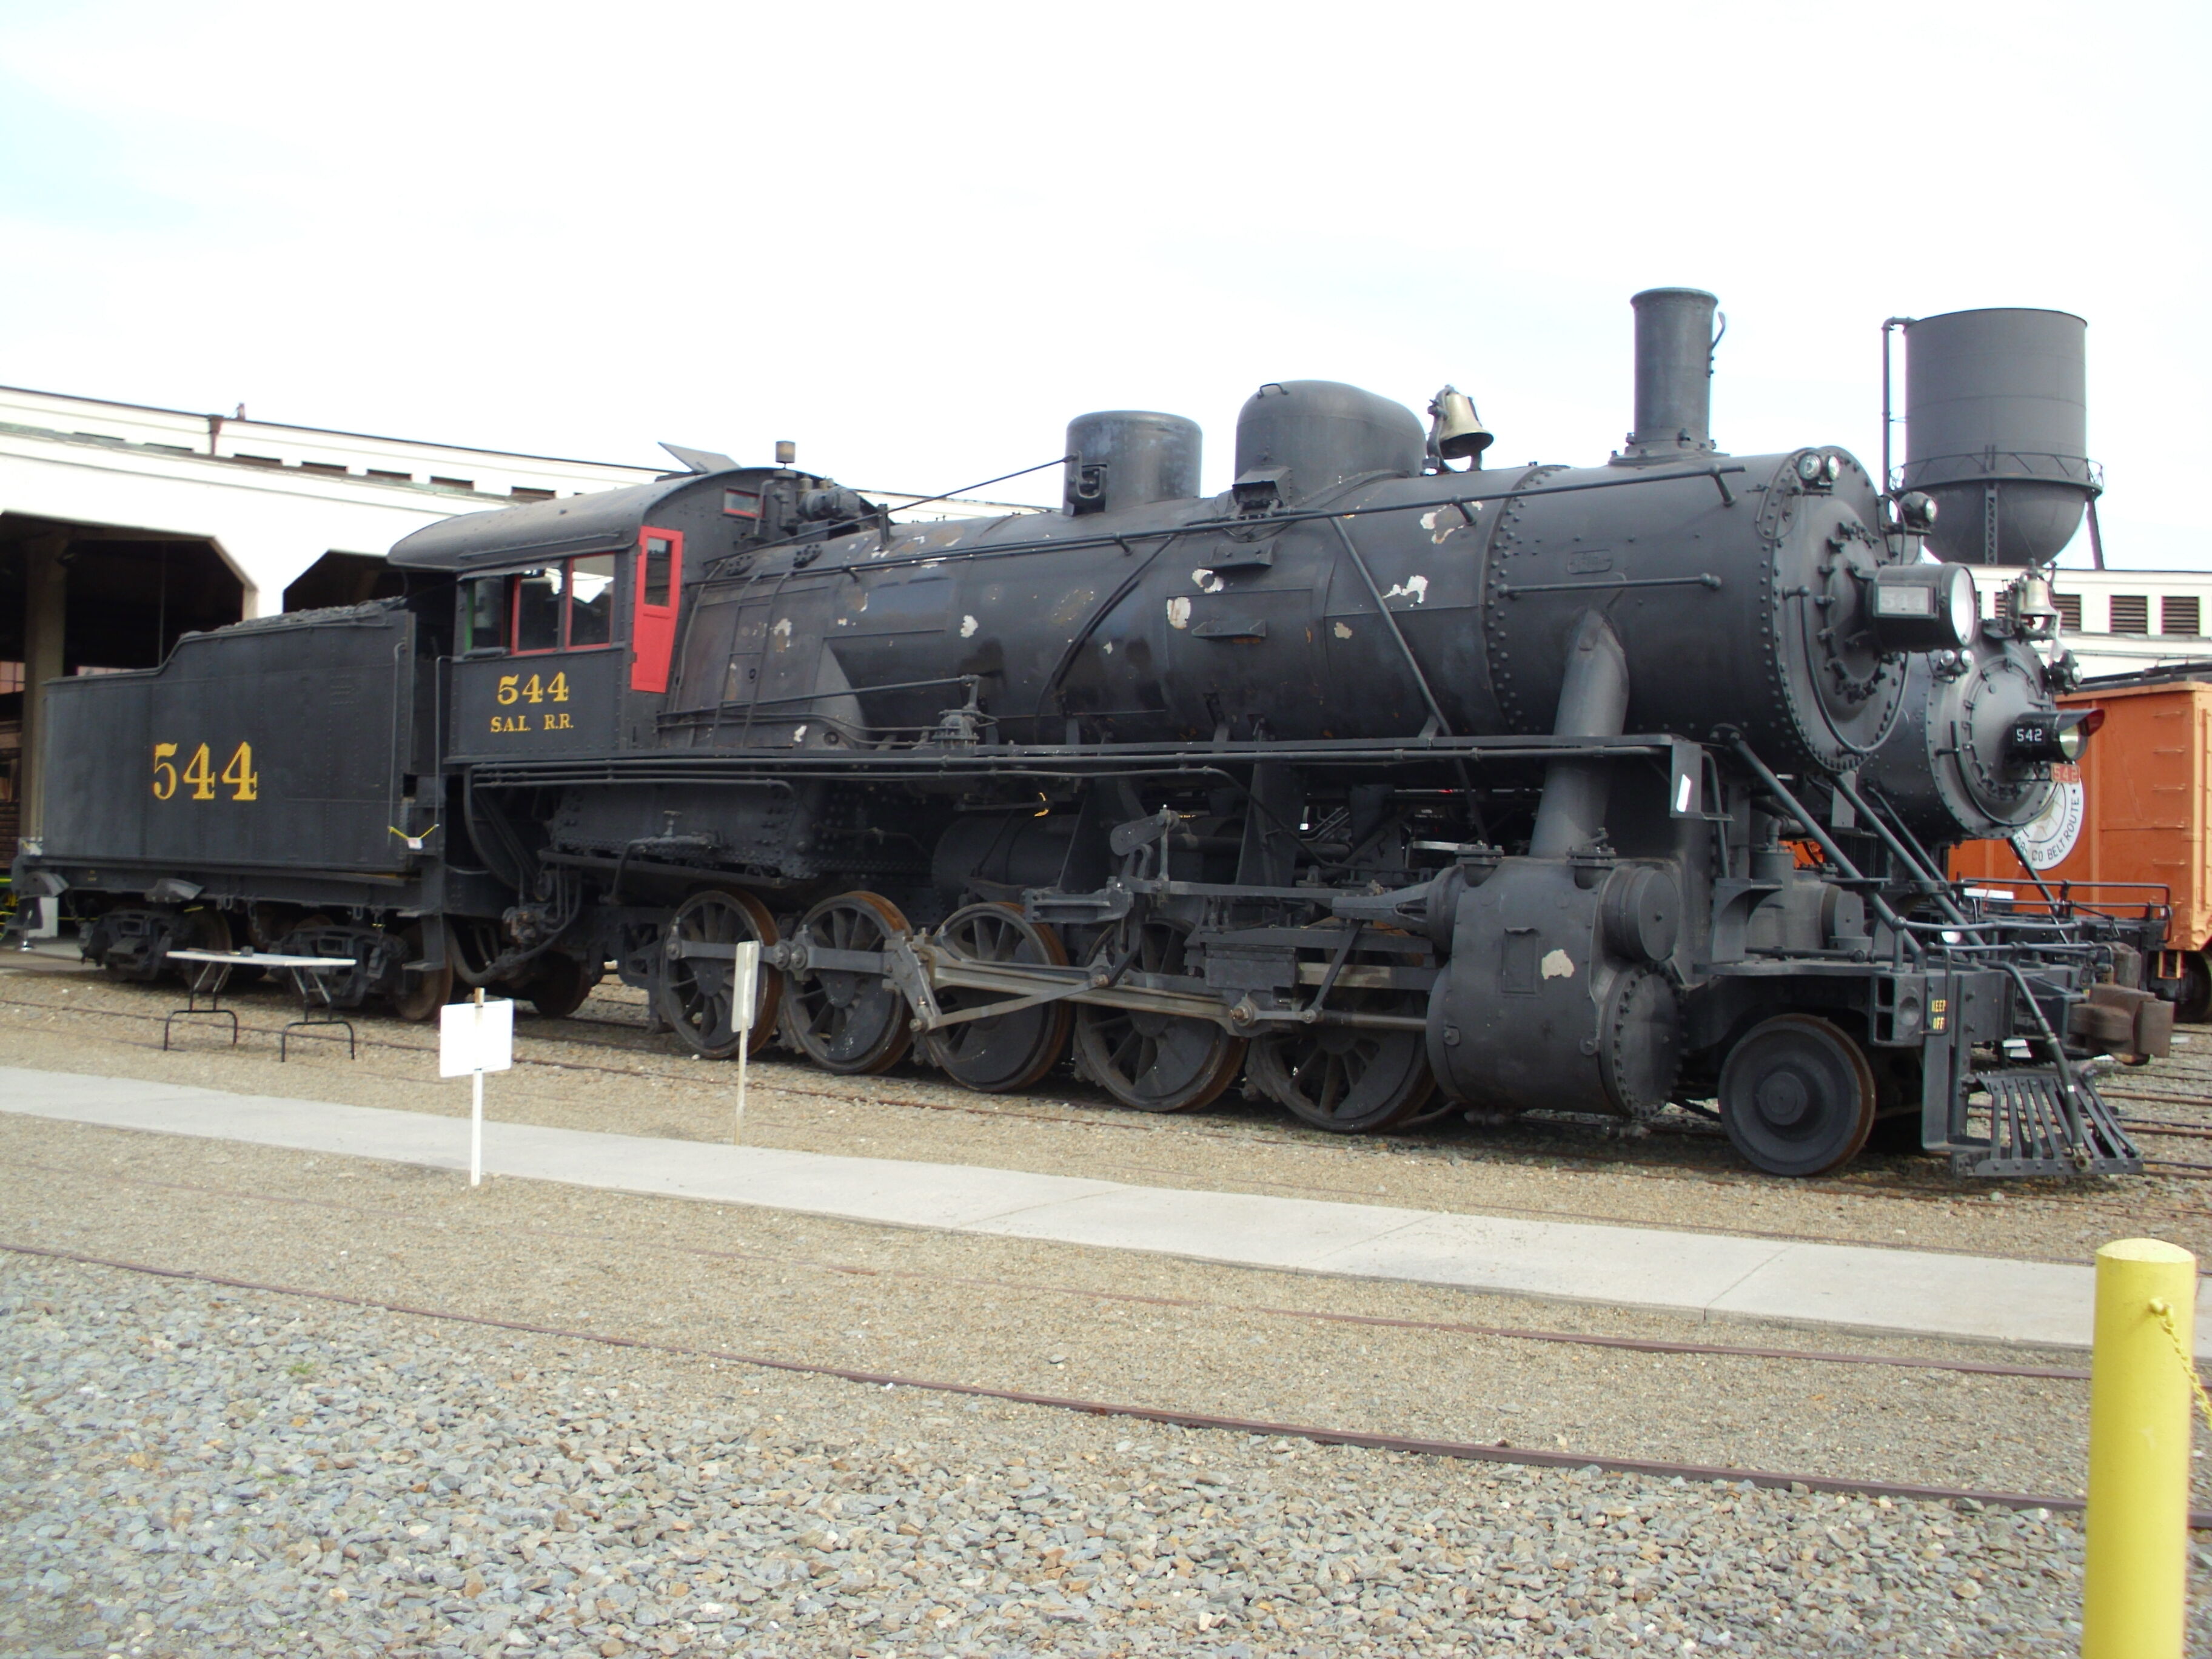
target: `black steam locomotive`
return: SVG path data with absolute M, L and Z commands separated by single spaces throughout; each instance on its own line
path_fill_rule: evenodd
M 1707 436 L 1713 298 L 1672 289 L 1637 296 L 1637 429 L 1605 465 L 1480 469 L 1488 432 L 1449 387 L 1423 425 L 1401 404 L 1334 382 L 1268 384 L 1243 410 L 1231 489 L 1200 498 L 1198 428 L 1164 414 L 1097 413 L 1070 427 L 1063 513 L 906 526 L 830 479 L 702 457 L 655 483 L 449 520 L 398 544 L 405 600 L 263 619 L 183 640 L 161 670 L 53 685 L 50 823 L 15 871 L 22 891 L 64 896 L 92 957 L 121 976 L 152 977 L 179 945 L 253 945 L 351 959 L 334 994 L 427 1018 L 459 982 L 501 988 L 563 1015 L 611 968 L 702 1055 L 781 1039 L 836 1073 L 879 1073 L 912 1053 L 978 1090 L 1022 1090 L 1064 1060 L 1129 1107 L 1169 1112 L 1209 1103 L 1240 1077 L 1310 1123 L 1379 1131 L 1450 1109 L 1496 1120 L 1533 1108 L 1647 1120 L 1673 1102 L 1717 1115 L 1747 1160 L 1780 1176 L 1832 1170 L 1884 1121 L 1973 1174 L 2078 1173 L 2140 1167 L 2092 1080 L 2100 1052 L 2158 1052 L 2160 1006 L 2134 988 L 2160 924 L 1948 883 L 1943 848 L 2027 823 L 2079 734 L 2052 702 L 2071 666 L 2032 578 L 1984 623 L 1970 570 L 1921 559 L 1926 498 L 1893 498 L 1835 448 L 1731 458 Z M 735 945 L 765 947 L 749 1036 L 731 1002 Z

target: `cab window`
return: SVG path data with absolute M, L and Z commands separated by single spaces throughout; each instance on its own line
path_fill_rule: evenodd
M 507 647 L 506 627 L 507 613 L 507 578 L 503 575 L 476 578 L 464 584 L 459 648 L 463 655 L 482 651 L 500 651 Z
M 523 572 L 514 578 L 512 649 L 519 653 L 552 651 L 561 647 L 563 574 L 561 566 Z
M 502 650 L 520 653 L 608 647 L 614 643 L 618 556 L 610 554 L 574 558 L 516 573 L 474 579 L 466 585 L 463 601 L 464 653 Z
M 617 560 L 613 554 L 577 558 L 568 562 L 569 598 L 568 643 L 571 649 L 611 644 Z

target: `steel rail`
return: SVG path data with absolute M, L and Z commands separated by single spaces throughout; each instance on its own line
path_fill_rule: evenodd
M 826 1364 L 409 1304 L 382 1298 L 253 1280 L 0 1240 L 1 1251 L 36 1258 L 481 1328 L 834 1379 L 882 1389 L 901 1389 L 994 1400 L 1092 1416 L 1117 1417 L 1179 1426 L 1521 1467 L 1577 1469 L 1595 1467 L 1611 1473 L 1775 1488 L 1802 1486 L 1822 1492 L 2060 1512 L 2081 1512 L 2087 1500 L 2071 1496 L 1998 1492 L 1790 1472 L 1743 1468 L 1395 1435 L 1074 1397 Z M 2212 1532 L 2212 1511 L 2191 1510 L 2191 1529 Z

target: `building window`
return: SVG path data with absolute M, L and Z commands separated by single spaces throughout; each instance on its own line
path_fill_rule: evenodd
M 553 499 L 555 493 L 552 489 L 517 486 L 510 489 L 510 496 L 517 501 L 540 501 Z
M 2139 594 L 2116 594 L 2110 598 L 2110 632 L 2116 635 L 2148 635 L 2148 596 Z
M 429 481 L 432 486 L 462 491 L 473 491 L 475 487 L 471 480 L 432 475 Z
M 25 665 L 20 662 L 0 662 L 0 696 L 25 690 Z
M 370 468 L 366 470 L 366 476 L 370 478 L 388 482 L 398 482 L 410 483 L 414 481 L 411 474 L 403 471 Z
M 2081 629 L 2082 605 L 2081 596 L 2077 593 L 2056 593 L 2053 599 L 2065 630 L 2078 633 Z
M 2167 635 L 2197 635 L 2202 633 L 2200 623 L 2200 599 L 2195 595 L 2166 595 L 2160 599 L 2160 633 Z

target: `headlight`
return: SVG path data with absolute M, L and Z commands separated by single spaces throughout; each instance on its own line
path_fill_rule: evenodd
M 1917 564 L 1883 567 L 1872 573 L 1869 609 L 1877 639 L 1884 650 L 1913 652 L 1962 649 L 1972 643 L 1979 629 L 1979 601 L 1972 573 L 1964 565 Z
M 2088 740 L 2106 720 L 2106 710 L 2094 708 L 2087 710 L 2063 712 L 2057 740 L 2061 756 L 2068 763 L 2077 762 L 2087 747 Z
M 1971 569 L 1964 565 L 1954 564 L 1942 567 L 1946 572 L 1945 604 L 1958 649 L 1971 644 L 1978 633 L 1981 611 L 1977 584 Z
M 2008 758 L 2017 765 L 2077 763 L 2087 747 L 2088 738 L 2103 725 L 2106 712 L 2100 708 L 2059 710 L 2021 715 L 2014 720 L 2005 744 Z

